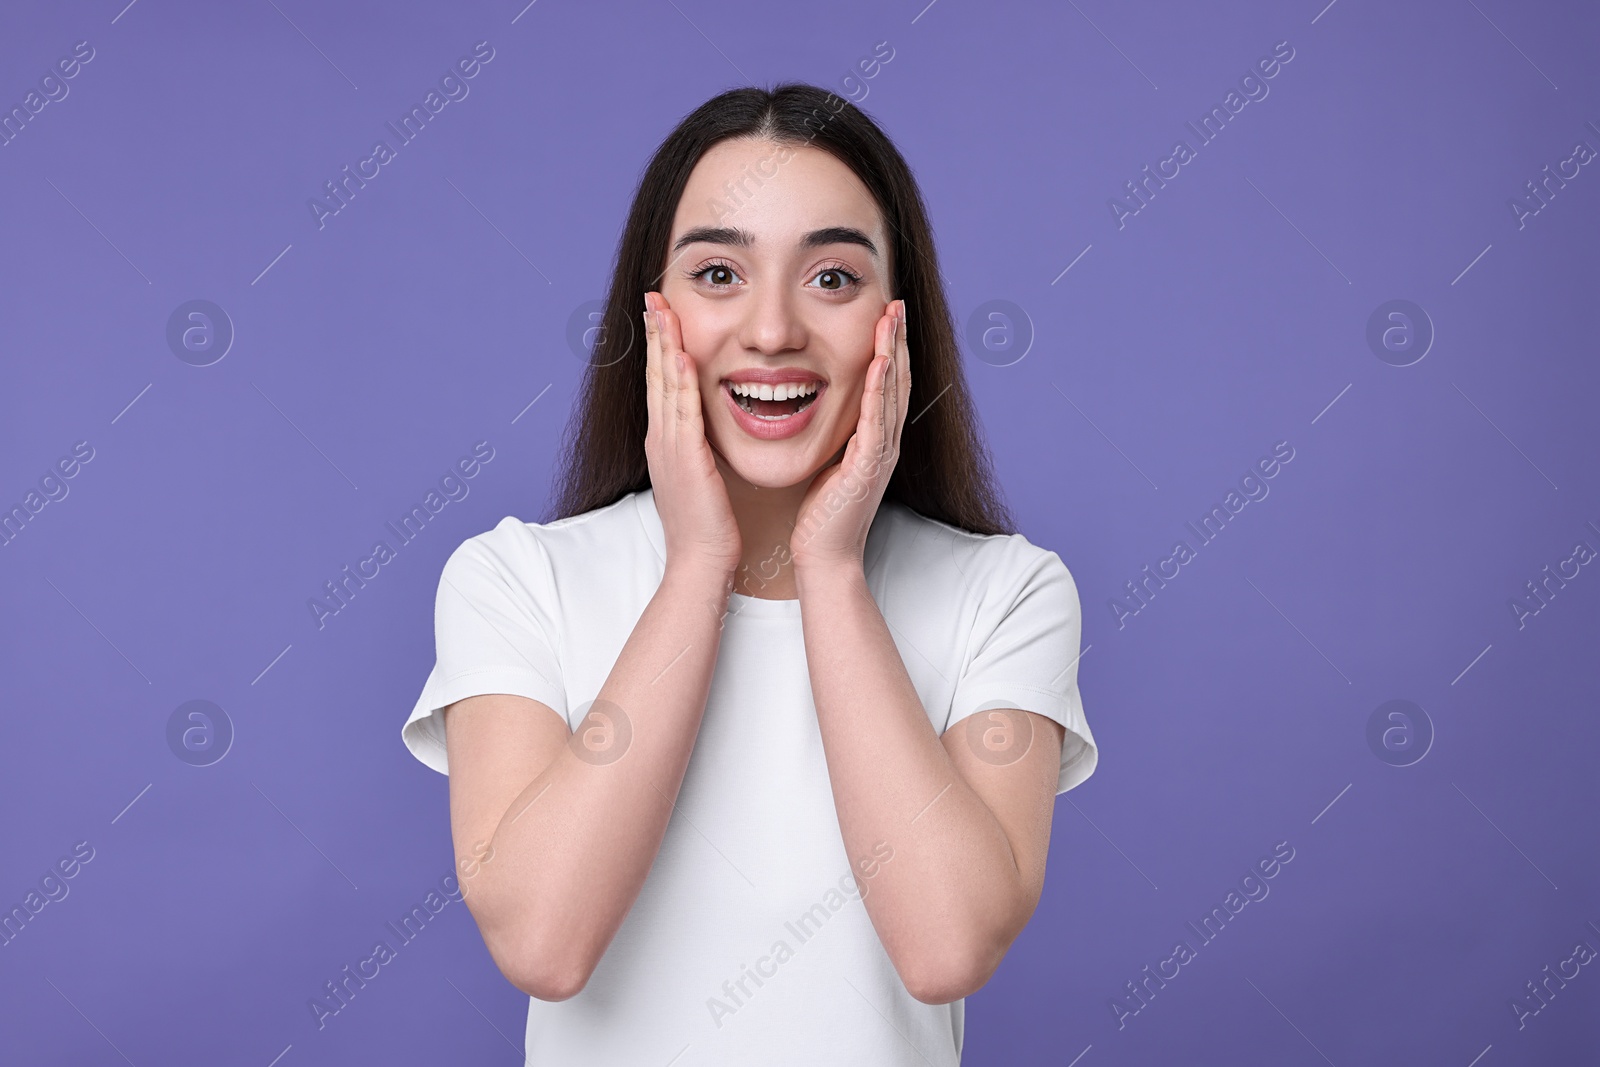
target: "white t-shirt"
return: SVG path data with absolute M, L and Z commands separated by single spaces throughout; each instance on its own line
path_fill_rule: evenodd
M 944 1067 L 960 1063 L 965 1001 L 929 1006 L 909 995 L 869 920 L 846 851 L 837 818 L 807 669 L 799 600 L 764 599 L 731 593 L 708 700 L 674 813 L 642 890 L 582 992 L 563 1002 L 530 1001 L 525 1041 L 528 1061 L 543 1067 L 872 1064 Z M 401 734 L 410 752 L 432 769 L 448 774 L 441 709 L 472 694 L 507 693 L 538 699 L 578 727 L 664 574 L 665 544 L 651 489 L 590 512 L 541 525 L 510 517 L 460 545 L 444 565 L 436 603 L 436 662 Z M 974 535 L 885 500 L 865 545 L 865 574 L 935 731 L 941 733 L 979 710 L 1017 708 L 1042 714 L 1066 727 L 1056 791 L 1067 791 L 1091 775 L 1098 759 L 1077 686 L 1081 615 L 1075 582 L 1058 556 L 1017 535 Z M 877 857 L 892 865 L 893 841 Z

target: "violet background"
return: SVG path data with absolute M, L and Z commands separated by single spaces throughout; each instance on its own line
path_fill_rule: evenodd
M 1102 762 L 1089 782 L 1058 799 L 1048 881 L 1036 915 L 993 980 L 968 1002 L 965 1064 L 1551 1064 L 1600 1050 L 1600 977 L 1588 966 L 1520 1029 L 1509 1001 L 1584 942 L 1600 948 L 1596 697 L 1600 579 L 1588 565 L 1520 628 L 1509 602 L 1582 541 L 1600 549 L 1594 361 L 1600 166 L 1588 164 L 1520 227 L 1508 202 L 1581 141 L 1600 149 L 1600 10 L 1576 3 L 1079 3 L 699 4 L 193 2 L 98 2 L 0 9 L 0 105 L 9 110 L 80 39 L 96 55 L 0 154 L 0 507 L 10 510 L 79 439 L 95 456 L 0 554 L 6 740 L 0 766 L 0 907 L 11 909 L 78 840 L 96 855 L 0 954 L 0 1057 L 9 1063 L 517 1063 L 527 1000 L 496 972 L 465 907 L 453 902 L 320 1032 L 306 1004 L 451 869 L 446 782 L 407 754 L 398 733 L 432 663 L 432 595 L 449 551 L 508 514 L 538 520 L 582 363 L 566 343 L 572 314 L 600 296 L 636 176 L 679 117 L 729 86 L 806 79 L 857 99 L 903 150 L 923 185 L 960 327 L 1000 299 L 1030 347 L 969 350 L 967 370 L 1020 529 L 1074 571 L 1086 613 L 1080 683 Z M 320 230 L 306 204 L 481 39 L 496 50 L 469 89 Z M 496 458 L 320 631 L 306 604 L 481 439 Z M 1281 439 L 1296 450 L 1269 487 L 1123 626 L 1109 604 Z M 1122 1027 L 1110 1005 L 1280 840 L 1296 851 L 1269 887 Z M 1107 204 L 1284 39 L 1295 57 L 1121 229 Z M 223 707 L 236 733 L 225 759 L 200 768 L 176 759 L 165 733 L 174 708 L 197 698 Z M 223 307 L 237 335 L 221 361 L 193 367 L 166 344 L 168 316 L 192 298 Z M 1436 336 L 1420 362 L 1391 366 L 1366 343 L 1368 317 L 1394 298 L 1425 308 Z M 1374 710 L 1396 698 L 1419 704 L 1434 735 L 1424 759 L 1395 767 L 1367 742 Z M 870 80 L 846 79 L 882 40 L 894 55 Z

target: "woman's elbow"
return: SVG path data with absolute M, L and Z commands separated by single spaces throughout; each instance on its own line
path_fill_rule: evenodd
M 968 967 L 959 969 L 933 970 L 923 973 L 914 973 L 910 978 L 904 979 L 907 990 L 917 1001 L 930 1005 L 943 1005 L 962 999 L 976 992 L 984 986 L 993 972 Z
M 907 991 L 919 1002 L 934 1006 L 947 1004 L 963 998 L 977 991 L 983 983 L 972 984 L 963 981 L 939 980 L 926 980 L 920 979 L 914 982 L 908 981 L 906 985 Z
M 480 931 L 494 961 L 504 977 L 521 992 L 540 1000 L 556 1002 L 573 998 L 586 986 L 598 962 L 581 953 L 573 942 L 570 931 L 549 933 L 525 929 L 514 931 L 492 927 L 486 928 L 480 922 Z
M 589 968 L 577 967 L 557 968 L 535 964 L 511 968 L 501 967 L 502 972 L 511 984 L 528 996 L 548 1002 L 560 1002 L 574 997 L 585 987 L 592 972 Z
M 572 998 L 585 988 L 598 962 L 577 951 L 570 940 L 555 942 L 545 939 L 524 939 L 514 947 L 500 952 L 491 951 L 504 976 L 517 988 L 531 997 L 544 1001 L 557 1002 Z
M 1009 943 L 982 942 L 961 951 L 947 942 L 941 950 L 897 968 L 907 990 L 916 1000 L 929 1005 L 947 1004 L 975 993 L 989 981 L 1003 959 Z

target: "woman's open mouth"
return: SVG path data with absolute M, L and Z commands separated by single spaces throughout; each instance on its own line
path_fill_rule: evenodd
M 775 386 L 732 382 L 726 383 L 735 401 L 744 411 L 764 420 L 773 421 L 786 419 L 809 407 L 819 394 L 820 382 L 786 383 Z
M 816 413 L 818 400 L 827 387 L 821 380 L 772 384 L 726 381 L 721 384 L 735 421 L 750 436 L 764 440 L 775 440 L 793 436 L 803 431 Z

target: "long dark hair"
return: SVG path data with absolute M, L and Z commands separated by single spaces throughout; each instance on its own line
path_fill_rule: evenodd
M 805 83 L 784 83 L 770 91 L 755 87 L 733 89 L 708 100 L 685 118 L 660 145 L 641 177 L 621 239 L 595 345 L 564 440 L 565 462 L 553 490 L 556 520 L 603 507 L 651 485 L 644 446 L 648 420 L 645 373 L 646 347 L 640 318 L 645 292 L 658 288 L 675 211 L 693 168 L 708 149 L 725 139 L 748 138 L 823 149 L 847 165 L 871 192 L 888 225 L 894 271 L 891 295 L 906 299 L 913 386 L 898 459 L 884 495 L 925 516 L 981 535 L 1014 533 L 1013 523 L 998 491 L 963 374 L 955 327 L 943 290 L 932 233 L 920 192 L 905 159 L 878 126 L 853 104 L 824 89 Z

